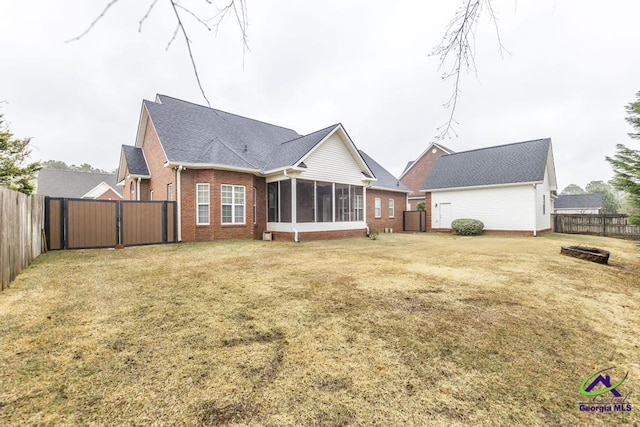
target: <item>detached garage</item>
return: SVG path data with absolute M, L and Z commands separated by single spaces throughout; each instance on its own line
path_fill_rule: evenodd
M 443 156 L 437 159 L 423 187 L 426 197 L 426 203 L 429 207 L 427 220 L 430 231 L 449 230 L 454 219 L 461 218 L 474 218 L 482 221 L 487 231 L 509 232 L 532 235 L 551 230 L 551 220 L 550 215 L 553 211 L 553 205 L 557 192 L 557 187 L 551 140 L 547 138 L 456 153 Z

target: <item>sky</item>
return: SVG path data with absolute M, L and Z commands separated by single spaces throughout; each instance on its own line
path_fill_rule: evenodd
M 458 1 L 424 0 L 393 2 L 374 0 L 325 0 L 321 2 L 247 0 L 249 52 L 244 52 L 237 23 L 228 19 L 213 33 L 188 16 L 183 16 L 204 89 L 214 108 L 290 128 L 303 135 L 342 122 L 354 143 L 398 177 L 408 161 L 414 160 L 434 141 L 456 152 L 548 137 L 552 139 L 559 191 L 573 182 L 583 187 L 592 180 L 609 180 L 613 173 L 604 156 L 615 154 L 615 145 L 620 143 L 639 148 L 626 134 L 632 130 L 625 120 L 625 108 L 640 90 L 640 25 L 640 1 L 630 0 L 604 2 L 568 0 L 492 0 L 501 42 L 507 51 L 500 52 L 495 26 L 484 13 L 475 35 L 476 73 L 463 73 L 454 136 L 437 142 L 438 129 L 451 114 L 444 106 L 453 92 L 452 81 L 443 80 L 438 57 L 431 55 L 459 5 Z M 71 164 L 88 163 L 101 169 L 117 169 L 121 144 L 134 145 L 143 99 L 153 100 L 158 93 L 206 105 L 195 80 L 183 37 L 178 36 L 167 51 L 176 21 L 168 1 L 160 0 L 139 31 L 139 22 L 152 0 L 118 1 L 84 38 L 71 42 L 64 42 L 82 33 L 107 4 L 108 0 L 0 1 L 0 112 L 16 137 L 32 137 L 33 160 L 61 160 Z M 205 17 L 212 17 L 215 11 L 202 0 L 181 0 Z M 226 3 L 214 0 L 214 6 Z

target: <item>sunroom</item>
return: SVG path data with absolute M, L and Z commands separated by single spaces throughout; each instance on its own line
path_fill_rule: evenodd
M 277 232 L 302 232 L 344 230 L 354 230 L 366 228 L 366 206 L 365 202 L 366 186 L 295 178 L 286 178 L 267 183 L 267 207 L 268 211 L 267 220 L 267 230 Z

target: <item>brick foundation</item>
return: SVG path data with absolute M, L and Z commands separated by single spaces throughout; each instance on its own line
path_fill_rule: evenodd
M 308 241 L 335 239 L 361 237 L 366 237 L 366 229 L 361 229 L 359 230 L 347 230 L 331 231 L 309 232 L 302 232 L 298 233 L 299 241 L 303 242 Z M 290 232 L 272 232 L 272 240 L 277 241 L 287 241 L 294 242 L 294 233 Z

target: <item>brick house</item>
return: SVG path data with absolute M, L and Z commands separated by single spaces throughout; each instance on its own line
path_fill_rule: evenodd
M 260 239 L 269 231 L 273 239 L 294 241 L 353 236 L 365 236 L 369 228 L 402 230 L 402 213 L 406 205 L 408 188 L 365 153 L 358 150 L 340 123 L 306 135 L 300 135 L 292 130 L 158 94 L 154 101 L 143 100 L 135 146 L 122 146 L 117 178 L 126 200 L 177 200 L 179 241 L 202 241 L 222 239 Z
M 422 187 L 426 180 L 436 160 L 440 157 L 447 154 L 452 154 L 453 151 L 437 143 L 432 143 L 420 154 L 416 160 L 408 162 L 407 166 L 399 178 L 400 182 L 404 184 L 411 191 L 408 196 L 408 210 L 416 210 L 418 202 L 425 200 L 424 192 L 422 192 Z

